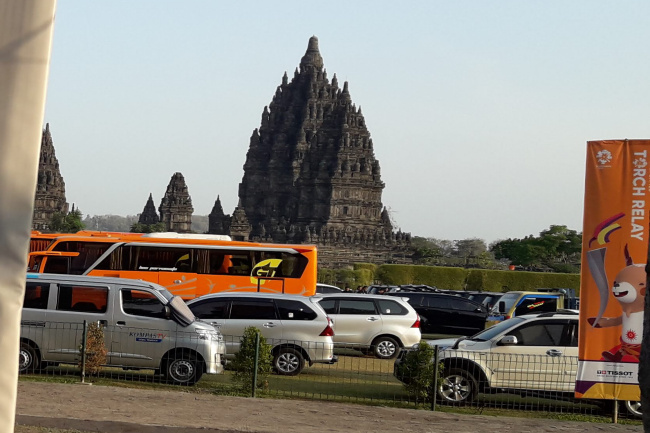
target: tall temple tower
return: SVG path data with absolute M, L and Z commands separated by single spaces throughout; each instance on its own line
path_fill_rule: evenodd
M 208 220 L 209 224 L 208 233 L 213 234 L 228 235 L 230 230 L 231 215 L 225 215 L 223 209 L 219 196 L 218 196 L 211 212 L 208 216 Z
M 317 243 L 325 253 L 328 246 L 340 250 L 341 244 L 353 249 L 374 252 L 376 261 L 385 261 L 395 247 L 411 239 L 408 235 L 394 234 L 389 220 L 383 219 L 381 196 L 384 186 L 381 177 L 380 165 L 374 154 L 373 144 L 361 110 L 352 103 L 347 81 L 340 88 L 335 74 L 329 82 L 318 45 L 318 40 L 314 35 L 309 41 L 307 50 L 290 83 L 286 71 L 268 107 L 264 107 L 260 128 L 253 131 L 244 167 L 244 175 L 239 187 L 240 202 L 251 228 L 250 239 L 256 240 L 270 237 L 274 242 Z M 362 261 L 370 258 L 357 255 Z
M 48 231 L 48 226 L 54 213 L 68 214 L 68 205 L 65 194 L 65 183 L 61 175 L 58 161 L 56 157 L 53 142 L 48 123 L 43 131 L 40 151 L 40 155 L 32 225 L 33 230 Z
M 176 172 L 172 177 L 168 185 L 164 196 L 159 207 L 160 217 L 160 222 L 164 223 L 167 231 L 171 231 L 181 233 L 191 233 L 191 217 L 194 210 L 192 206 L 192 202 L 183 176 L 180 172 Z

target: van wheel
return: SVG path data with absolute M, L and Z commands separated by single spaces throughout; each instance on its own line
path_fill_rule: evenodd
M 399 343 L 393 337 L 383 336 L 385 337 L 380 337 L 373 342 L 372 347 L 372 352 L 377 358 L 384 359 L 390 359 L 394 358 L 398 355 L 400 348 Z
M 275 355 L 273 361 L 273 366 L 278 375 L 294 376 L 299 374 L 303 369 L 305 365 L 305 360 L 302 354 L 298 350 L 291 348 L 280 348 Z
M 462 369 L 447 369 L 443 375 L 442 382 L 438 388 L 438 397 L 445 403 L 459 405 L 470 403 L 478 396 L 478 386 L 475 378 L 468 372 Z
M 627 413 L 637 418 L 642 418 L 642 414 L 641 403 L 640 401 L 624 401 L 623 403 L 623 407 L 624 407 Z
M 23 374 L 26 373 L 34 372 L 40 364 L 39 360 L 38 355 L 35 349 L 27 343 L 21 342 L 19 352 L 19 373 Z
M 193 385 L 200 379 L 203 373 L 202 365 L 194 356 L 186 355 L 172 354 L 165 363 L 164 372 L 165 377 L 172 383 L 176 385 Z

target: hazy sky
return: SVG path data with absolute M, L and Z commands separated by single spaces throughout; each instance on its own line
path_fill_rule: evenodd
M 157 207 L 174 172 L 184 174 L 196 214 L 208 214 L 219 194 L 226 214 L 234 210 L 251 132 L 259 126 L 264 105 L 268 105 L 286 70 L 291 79 L 312 35 L 317 35 L 329 78 L 336 72 L 340 85 L 347 79 L 353 103 L 362 108 L 386 186 L 382 198 L 398 227 L 414 235 L 453 240 L 478 237 L 488 241 L 534 235 L 556 223 L 581 231 L 586 149 L 587 140 L 650 137 L 650 1 L 433 1 L 269 1 L 58 0 L 45 119 L 49 123 L 69 202 L 91 215 L 141 213 L 150 192 Z

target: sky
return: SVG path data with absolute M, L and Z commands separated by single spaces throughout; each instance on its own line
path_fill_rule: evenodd
M 251 134 L 260 125 L 263 108 L 270 103 L 285 71 L 292 77 L 312 35 L 317 36 L 328 77 L 348 82 L 352 102 L 361 106 L 385 184 L 382 199 L 398 229 L 419 236 L 450 240 L 480 238 L 489 243 L 500 239 L 536 236 L 551 225 L 564 225 L 581 233 L 587 140 L 650 138 L 650 25 L 650 1 L 548 0 L 541 2 L 503 1 L 427 0 L 403 2 L 371 0 L 313 2 L 124 0 L 58 0 L 44 123 L 49 123 L 69 202 L 88 215 L 134 215 L 142 212 L 150 192 L 157 207 L 174 172 L 183 173 L 197 215 L 208 215 L 219 195 L 226 214 L 234 212 Z

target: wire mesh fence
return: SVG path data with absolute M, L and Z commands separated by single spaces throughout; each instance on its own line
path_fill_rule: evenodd
M 255 379 L 257 396 L 308 399 L 441 410 L 468 410 L 478 413 L 505 410 L 525 411 L 550 414 L 584 415 L 610 418 L 615 414 L 621 418 L 637 419 L 640 414 L 638 403 L 575 399 L 572 391 L 578 359 L 567 356 L 550 360 L 544 355 L 522 355 L 471 353 L 449 353 L 440 357 L 438 368 L 433 368 L 434 362 L 430 357 L 427 364 L 409 365 L 408 351 L 401 351 L 397 358 L 381 359 L 373 356 L 373 347 L 356 345 L 337 345 L 333 347 L 321 343 L 265 339 L 270 348 L 268 375 L 258 370 L 257 377 L 235 374 L 233 360 L 242 343 L 240 337 L 219 336 L 217 341 L 211 341 L 216 337 L 180 332 L 163 335 L 159 331 L 136 328 L 100 326 L 105 353 L 105 360 L 92 358 L 103 349 L 91 338 L 94 332 L 91 325 L 68 323 L 41 322 L 37 323 L 22 323 L 20 369 L 23 374 L 48 380 L 83 381 L 111 384 L 126 382 L 134 386 L 151 386 L 192 385 L 197 392 L 209 392 L 214 394 L 251 396 Z M 281 371 L 278 361 L 284 355 L 286 362 L 300 366 L 299 371 Z M 216 368 L 215 363 L 222 367 L 222 359 L 229 359 L 224 368 Z

